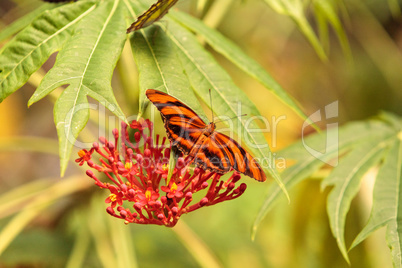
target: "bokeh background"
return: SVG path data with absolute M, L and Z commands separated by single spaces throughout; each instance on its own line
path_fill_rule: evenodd
M 71 161 L 64 179 L 60 177 L 56 130 L 53 121 L 53 99 L 46 98 L 27 109 L 27 102 L 37 85 L 39 79 L 54 63 L 54 55 L 27 84 L 0 104 L 0 202 L 18 198 L 21 187 L 35 191 L 71 177 L 80 188 L 49 204 L 18 232 L 17 237 L 0 256 L 0 267 L 63 267 L 72 254 L 85 254 L 85 267 L 98 267 L 107 264 L 117 267 L 112 257 L 127 254 L 133 259 L 132 267 L 199 267 L 203 261 L 212 256 L 211 265 L 218 264 L 225 267 L 349 267 L 341 255 L 330 231 L 326 211 L 326 196 L 329 190 L 319 191 L 320 177 L 312 178 L 290 190 L 291 204 L 284 199 L 270 212 L 260 226 L 255 241 L 251 241 L 251 226 L 265 196 L 269 183 L 257 183 L 246 178 L 248 189 L 242 197 L 233 201 L 202 209 L 195 213 L 183 216 L 180 223 L 173 229 L 156 226 L 124 225 L 121 221 L 111 218 L 104 212 L 106 193 L 99 191 L 85 175 L 85 171 Z M 262 0 L 230 1 L 226 11 L 216 23 L 219 31 L 237 44 L 251 57 L 258 61 L 301 106 L 308 115 L 335 101 L 339 101 L 339 116 L 336 121 L 341 125 L 352 120 L 362 120 L 377 115 L 382 109 L 402 116 L 402 17 L 400 11 L 401 1 L 379 0 L 361 1 L 357 0 L 339 1 L 339 13 L 350 47 L 350 55 L 342 49 L 334 31 L 330 27 L 328 42 L 324 44 L 329 60 L 322 60 L 291 19 L 274 11 Z M 286 116 L 279 124 L 273 152 L 300 139 L 303 121 L 263 87 L 219 55 L 211 51 L 230 74 L 238 86 L 244 90 L 256 104 L 262 114 L 268 118 Z M 385 230 L 381 229 L 349 253 L 352 267 L 391 267 L 392 263 L 385 239 Z M 138 86 L 134 70 L 126 70 L 123 64 L 118 64 L 113 81 L 114 92 L 126 116 L 136 114 L 138 110 Z M 348 246 L 367 221 L 371 206 L 372 181 L 368 175 L 347 216 L 346 241 Z M 1 0 L 0 5 L 0 30 L 15 20 L 41 4 L 40 0 Z M 94 142 L 100 128 L 110 129 L 115 121 L 101 118 L 102 124 L 90 121 L 80 139 Z M 8 212 L 0 216 L 0 232 L 13 218 L 13 213 L 30 200 L 9 207 Z M 180 0 L 175 8 L 197 15 L 194 0 Z M 304 1 L 308 20 L 316 30 L 316 20 L 310 1 Z M 131 87 L 127 94 L 127 85 L 119 79 L 130 71 Z M 272 146 L 272 134 L 267 132 L 267 139 Z M 158 124 L 158 133 L 164 133 L 163 126 Z M 327 122 L 323 121 L 318 124 L 324 128 Z M 29 218 L 30 210 L 29 206 L 25 212 Z M 92 117 L 97 118 L 97 113 L 93 112 Z M 86 249 L 81 251 L 77 244 Z

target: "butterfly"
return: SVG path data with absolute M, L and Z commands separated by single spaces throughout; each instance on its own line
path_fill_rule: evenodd
M 228 172 L 232 168 L 237 171 L 255 179 L 258 181 L 265 181 L 266 177 L 262 169 L 255 159 L 243 148 L 234 140 L 223 134 L 215 131 L 216 125 L 212 122 L 207 124 L 190 108 L 176 98 L 158 90 L 148 89 L 146 93 L 147 98 L 152 102 L 161 113 L 168 137 L 174 146 L 175 146 L 184 154 L 189 156 L 199 167 L 221 174 Z
M 130 33 L 131 32 L 139 29 L 144 28 L 152 24 L 162 18 L 168 11 L 178 0 L 159 0 L 154 4 L 153 4 L 150 8 L 137 18 L 137 20 L 128 28 L 126 33 Z

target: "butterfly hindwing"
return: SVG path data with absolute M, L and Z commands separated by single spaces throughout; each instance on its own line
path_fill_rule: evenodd
M 159 0 L 154 4 L 153 4 L 150 8 L 137 18 L 137 20 L 133 23 L 131 25 L 127 30 L 127 33 L 138 30 L 139 29 L 144 28 L 152 24 L 162 18 L 169 10 L 178 0 Z
M 193 110 L 177 99 L 165 93 L 153 89 L 149 89 L 145 92 L 148 98 L 157 108 L 161 113 L 169 139 L 175 145 L 185 154 L 189 156 L 199 167 L 222 174 L 226 173 L 232 168 L 239 172 L 251 177 L 259 181 L 265 181 L 266 177 L 262 169 L 254 158 L 233 139 L 221 133 L 215 131 L 215 124 L 211 123 L 207 125 L 202 120 Z
M 230 154 L 225 150 L 225 146 L 217 141 L 214 137 L 218 133 L 214 132 L 210 137 L 203 136 L 201 141 L 198 142 L 198 148 L 194 150 L 192 157 L 194 157 L 194 162 L 203 169 L 207 169 L 211 171 L 216 172 L 223 174 L 229 171 L 231 167 L 230 162 Z
M 266 177 L 261 167 L 251 155 L 233 139 L 221 133 L 215 132 L 211 139 L 217 141 L 215 142 L 222 145 L 221 149 L 227 153 L 229 162 L 232 167 L 239 172 L 251 177 L 259 181 L 265 181 Z

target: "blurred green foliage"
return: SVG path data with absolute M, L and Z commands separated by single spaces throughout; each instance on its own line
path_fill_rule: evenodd
M 30 77 L 27 84 L 0 104 L 0 162 L 1 234 L 12 243 L 1 242 L 0 266 L 11 267 L 76 267 L 81 266 L 156 267 L 160 266 L 191 267 L 245 267 L 349 267 L 344 259 L 330 230 L 326 207 L 328 189 L 321 191 L 319 186 L 320 180 L 328 175 L 328 169 L 324 169 L 290 190 L 291 204 L 283 197 L 267 215 L 260 225 L 255 241 L 250 240 L 253 221 L 264 200 L 268 185 L 247 180 L 248 189 L 242 197 L 234 201 L 203 209 L 196 213 L 184 216 L 181 223 L 173 229 L 156 226 L 123 225 L 121 221 L 109 217 L 105 212 L 104 197 L 84 174 L 85 170 L 71 163 L 64 179 L 58 178 L 57 137 L 52 116 L 55 95 L 26 109 L 26 104 L 46 72 L 55 61 L 52 56 L 40 70 Z M 176 8 L 205 19 L 206 24 L 213 27 L 242 48 L 244 52 L 261 64 L 284 89 L 300 103 L 308 115 L 336 100 L 340 101 L 338 122 L 344 123 L 377 115 L 381 109 L 402 116 L 401 96 L 402 44 L 401 0 L 387 0 L 357 1 L 278 1 L 259 0 L 237 1 L 180 0 Z M 261 85 L 243 73 L 222 56 L 212 52 L 218 61 L 266 117 L 286 115 L 286 119 L 280 122 L 275 143 L 271 132 L 265 135 L 272 149 L 276 151 L 298 140 L 303 120 L 277 99 Z M 138 113 L 138 79 L 133 58 L 120 58 L 112 82 L 113 91 L 122 110 L 129 115 Z M 349 252 L 351 267 L 391 267 L 392 263 L 383 228 Z M 373 183 L 369 177 L 364 179 L 362 188 L 352 203 L 346 222 L 345 240 L 348 247 L 363 228 L 369 217 Z M 1 0 L 0 5 L 1 46 L 8 41 L 4 36 L 15 33 L 25 26 L 12 23 L 39 7 L 45 9 L 40 1 L 16 0 Z M 94 142 L 99 132 L 108 133 L 115 123 L 108 112 L 104 113 L 105 121 L 92 111 L 90 122 L 80 136 L 81 141 Z M 158 124 L 158 133 L 164 133 L 162 124 Z M 122 54 L 131 52 L 126 46 Z M 20 225 L 10 225 L 15 219 Z M 323 127 L 329 122 L 317 123 Z M 32 136 L 45 138 L 32 140 Z M 97 121 L 107 124 L 98 126 Z

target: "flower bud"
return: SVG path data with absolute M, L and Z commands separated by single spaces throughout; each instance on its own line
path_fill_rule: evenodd
M 107 142 L 106 138 L 102 136 L 100 138 L 99 136 L 99 140 L 102 144 L 106 144 Z
M 171 209 L 172 210 L 172 214 L 175 215 L 177 215 L 178 211 L 178 206 L 177 208 L 176 206 Z
M 120 185 L 120 189 L 124 192 L 126 192 L 128 188 L 127 189 L 127 185 L 125 185 L 124 183 Z
M 126 210 L 122 210 L 121 212 L 120 210 L 120 217 L 121 215 L 124 220 L 127 216 L 127 211 Z
M 141 138 L 141 133 L 140 132 L 136 132 L 134 135 L 134 138 L 136 142 L 139 142 Z
M 91 177 L 92 179 L 94 176 L 94 175 L 93 171 L 89 170 L 86 171 L 87 176 Z
M 116 128 L 112 130 L 112 134 L 114 135 L 114 138 L 118 138 L 119 134 L 118 133 L 118 128 L 117 130 Z
M 187 199 L 191 199 L 192 197 L 192 192 L 187 192 L 185 195 L 186 200 Z
M 146 157 L 150 157 L 151 155 L 151 150 L 147 149 L 145 149 L 144 152 L 144 156 Z
M 107 207 L 106 212 L 107 210 L 107 213 L 113 216 L 114 214 L 115 216 L 115 213 L 112 207 Z
M 230 182 L 227 188 L 229 190 L 230 190 L 234 189 L 235 185 L 235 183 L 234 182 Z
M 155 203 L 155 207 L 157 208 L 161 208 L 162 206 L 162 205 L 161 201 L 157 200 Z
M 234 172 L 232 176 L 232 182 L 235 183 L 241 179 L 241 175 L 237 172 Z
M 109 143 L 108 141 L 107 146 L 110 150 L 114 150 L 115 148 L 114 144 L 110 142 Z
M 199 201 L 201 207 L 207 205 L 209 201 L 207 197 L 205 197 L 201 199 L 200 202 Z

